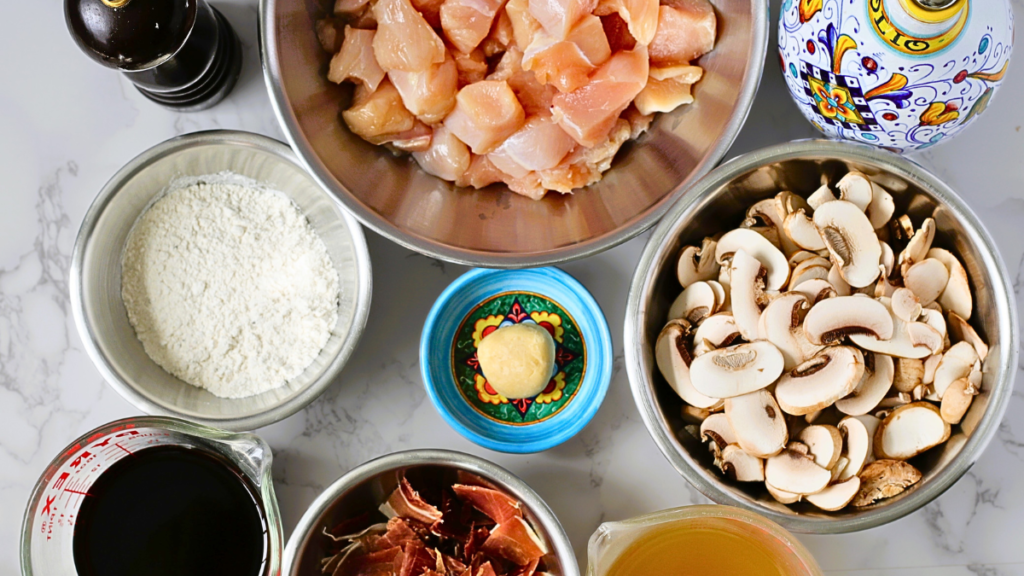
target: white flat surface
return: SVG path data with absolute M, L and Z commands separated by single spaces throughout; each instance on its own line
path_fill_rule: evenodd
M 104 383 L 85 353 L 69 313 L 67 275 L 71 250 L 81 219 L 96 193 L 116 170 L 144 149 L 175 135 L 202 129 L 234 128 L 283 138 L 266 95 L 256 49 L 256 0 L 215 1 L 242 37 L 246 57 L 239 85 L 222 105 L 201 114 L 176 114 L 157 107 L 140 96 L 120 75 L 95 64 L 78 51 L 65 29 L 61 1 L 11 2 L 0 22 L 0 53 L 4 54 L 0 84 L 0 430 L 0 574 L 17 574 L 20 520 L 30 490 L 47 463 L 73 438 L 104 422 L 139 413 Z M 334 386 L 303 412 L 260 432 L 275 449 L 274 474 L 287 534 L 320 490 L 353 466 L 388 452 L 419 447 L 451 448 L 481 455 L 511 469 L 533 486 L 559 515 L 583 563 L 587 538 L 600 523 L 705 500 L 672 469 L 651 440 L 635 408 L 621 360 L 622 319 L 628 285 L 645 236 L 593 258 L 563 266 L 589 288 L 606 312 L 616 347 L 616 372 L 608 396 L 596 418 L 575 438 L 550 452 L 529 456 L 505 456 L 474 446 L 445 425 L 425 396 L 416 359 L 420 330 L 433 299 L 464 269 L 416 255 L 368 231 L 375 290 L 368 326 L 358 350 Z M 897 523 L 853 535 L 801 537 L 830 575 L 1024 575 L 1024 392 L 1017 390 L 997 436 L 972 471 L 934 503 Z M 993 233 L 1014 278 L 1019 306 L 1024 242 L 1024 110 L 1019 103 L 1024 89 L 1024 55 L 1016 55 L 1007 80 L 988 111 L 961 137 L 915 158 L 961 193 Z M 749 121 L 729 156 L 778 142 L 815 135 L 785 93 L 774 46 L 769 49 L 764 78 Z M 1024 0 L 1012 0 L 1019 14 L 1024 14 Z

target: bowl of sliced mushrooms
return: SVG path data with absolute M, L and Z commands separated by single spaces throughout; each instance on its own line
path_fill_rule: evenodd
M 847 533 L 891 522 L 925 505 L 955 483 L 980 455 L 996 431 L 1010 397 L 1017 364 L 1018 324 L 1007 271 L 989 234 L 957 194 L 917 164 L 889 152 L 850 143 L 801 140 L 735 158 L 707 176 L 660 222 L 646 247 L 633 278 L 625 321 L 626 364 L 638 409 L 663 454 L 686 479 L 712 500 L 756 511 L 796 532 Z

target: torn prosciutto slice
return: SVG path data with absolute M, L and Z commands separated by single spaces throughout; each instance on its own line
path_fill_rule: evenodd
M 604 140 L 620 115 L 646 84 L 649 70 L 646 47 L 639 46 L 632 51 L 619 53 L 614 56 L 593 74 L 588 84 L 572 92 L 554 96 L 552 110 L 554 119 L 575 141 L 584 146 L 593 146 Z
M 387 532 L 376 543 L 377 549 L 386 549 L 392 547 L 405 548 L 410 542 L 419 541 L 419 535 L 413 530 L 405 519 L 398 517 L 394 517 L 389 520 L 387 524 Z
M 497 574 L 489 561 L 480 566 L 474 576 L 497 576 Z
M 447 53 L 442 64 L 433 64 L 424 70 L 415 72 L 406 72 L 395 70 L 388 72 L 388 76 L 400 94 L 405 107 L 424 123 L 431 124 L 439 123 L 454 107 L 458 86 L 458 70 L 454 61 Z
M 447 39 L 460 52 L 467 53 L 476 48 L 488 35 L 491 29 L 494 18 L 503 5 L 503 0 L 445 0 L 440 9 L 441 25 Z
M 469 502 L 475 508 L 479 510 L 499 524 L 511 518 L 522 516 L 521 503 L 502 492 L 484 487 L 455 484 L 453 489 L 458 497 Z
M 344 30 L 344 39 L 340 50 L 332 58 L 329 66 L 328 80 L 339 84 L 347 80 L 353 80 L 360 83 L 371 92 L 375 91 L 385 76 L 385 72 L 380 66 L 375 58 L 372 43 L 376 31 L 356 29 L 346 26 Z
M 373 6 L 373 13 L 378 23 L 377 33 L 373 38 L 373 47 L 377 62 L 385 71 L 398 70 L 408 72 L 426 71 L 430 65 L 445 62 L 445 48 L 443 42 L 420 13 L 413 7 L 409 0 L 376 0 Z
M 573 25 L 586 14 L 590 14 L 596 7 L 599 0 L 529 0 L 528 4 L 529 12 L 540 24 L 546 32 L 557 40 L 565 39 Z
M 430 146 L 426 151 L 413 153 L 413 157 L 423 170 L 430 174 L 449 181 L 456 181 L 468 170 L 471 160 L 471 154 L 467 146 L 451 133 L 448 129 L 441 125 L 434 131 Z
M 524 519 L 520 517 L 512 517 L 505 522 L 495 526 L 490 535 L 481 548 L 484 552 L 507 559 L 520 566 L 526 565 L 544 556 L 548 551 L 544 543 Z
M 539 559 L 535 559 L 528 564 L 524 566 L 519 567 L 514 571 L 509 574 L 509 576 L 535 576 L 537 568 L 539 564 Z
M 713 49 L 715 40 L 717 23 L 713 7 L 707 0 L 667 0 L 659 9 L 657 30 L 649 46 L 650 57 L 652 65 L 659 66 L 688 63 Z
M 390 517 L 397 516 L 401 518 L 415 520 L 429 525 L 442 518 L 442 513 L 435 507 L 424 501 L 411 485 L 406 478 L 402 477 L 399 484 L 386 503 L 381 506 L 382 513 Z
M 457 95 L 455 109 L 444 119 L 444 125 L 457 137 L 468 145 L 474 153 L 483 154 L 490 152 L 509 136 L 519 129 L 525 121 L 525 112 L 506 81 L 485 80 L 462 88 Z
M 594 13 L 598 16 L 604 16 L 612 14 L 617 14 L 627 26 L 629 32 L 636 42 L 646 45 L 651 43 L 655 35 L 659 19 L 659 0 L 601 0 Z
M 397 576 L 420 576 L 427 570 L 434 568 L 437 564 L 435 559 L 427 548 L 418 540 L 409 543 L 404 549 L 404 558 L 399 572 Z

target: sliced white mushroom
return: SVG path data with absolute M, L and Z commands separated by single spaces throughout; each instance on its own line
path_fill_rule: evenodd
M 681 416 L 684 421 L 696 426 L 699 434 L 699 425 L 712 414 L 709 408 L 698 408 L 684 403 L 681 410 Z
M 699 281 L 691 284 L 678 296 L 671 306 L 669 312 L 669 320 L 680 319 L 686 319 L 692 325 L 696 325 L 714 312 L 717 300 L 716 292 L 706 281 Z
M 737 442 L 748 454 L 761 458 L 767 458 L 780 452 L 784 447 L 788 439 L 788 431 L 784 416 L 773 396 L 766 390 L 762 389 L 746 395 L 725 399 L 725 413 L 736 436 Z
M 883 229 L 892 217 L 895 211 L 895 203 L 891 194 L 880 186 L 872 182 L 872 199 L 866 210 L 866 214 L 873 227 L 877 230 Z
M 788 450 L 796 452 L 806 456 L 810 454 L 810 450 L 808 446 L 802 442 L 798 441 L 791 441 L 786 445 L 786 450 Z
M 725 447 L 721 454 L 719 467 L 726 476 L 735 481 L 742 482 L 763 482 L 765 478 L 764 469 L 764 463 L 762 459 L 747 454 L 739 445 L 732 444 Z
M 801 262 L 793 268 L 790 278 L 790 287 L 794 287 L 805 281 L 815 279 L 823 279 L 827 280 L 829 271 L 832 265 L 830 261 L 818 256 Z
M 815 344 L 831 344 L 839 341 L 846 336 L 865 335 L 885 341 L 893 337 L 894 324 L 889 310 L 881 301 L 857 296 L 828 298 L 813 305 L 804 320 L 804 330 L 809 340 Z
M 783 226 L 783 233 L 787 237 L 794 243 L 803 250 L 815 252 L 826 248 L 826 245 L 814 223 L 813 219 L 809 216 L 805 210 L 800 209 L 786 216 Z
M 883 276 L 888 277 L 892 275 L 896 264 L 895 256 L 893 251 L 889 244 L 880 240 L 880 248 L 882 253 L 880 263 L 885 268 L 881 271 Z
M 838 296 L 847 296 L 851 295 L 851 287 L 842 276 L 838 267 L 833 264 L 830 268 L 828 273 L 827 280 L 834 288 Z
M 784 218 L 790 214 L 800 209 L 808 210 L 811 207 L 803 197 L 788 191 L 782 191 L 777 194 L 775 198 L 776 205 L 780 215 Z
M 933 354 L 940 353 L 944 347 L 944 339 L 942 334 L 937 330 L 931 326 L 922 322 L 912 322 L 906 325 L 907 333 L 909 341 L 915 348 L 922 347 L 926 349 Z
M 751 206 L 747 211 L 747 220 L 743 223 L 754 225 L 758 219 L 766 225 L 775 229 L 779 240 L 779 246 L 787 256 L 794 253 L 800 249 L 783 231 L 784 222 L 786 213 L 781 211 L 778 203 L 775 198 L 769 198 L 758 202 Z
M 710 441 L 716 444 L 721 451 L 730 444 L 736 444 L 738 441 L 725 413 L 710 414 L 701 424 L 699 430 L 700 436 L 702 441 L 706 442 Z
M 978 394 L 979 390 L 970 382 L 969 378 L 960 378 L 952 383 L 946 390 L 941 401 L 940 412 L 942 419 L 952 425 L 959 424 L 969 408 L 973 400 L 974 396 Z
M 880 265 L 880 275 L 873 292 L 873 296 L 876 298 L 891 298 L 901 286 L 893 283 L 890 280 L 885 274 L 884 267 Z
M 901 267 L 905 266 L 909 266 L 921 261 L 926 258 L 933 242 L 936 229 L 934 220 L 931 218 L 926 218 L 922 223 L 921 227 L 915 232 L 906 247 L 900 255 L 897 262 Z
M 928 385 L 932 385 L 934 382 L 935 375 L 942 358 L 942 354 L 935 354 L 924 359 L 923 364 L 924 372 L 922 378 L 922 383 Z
M 701 247 L 688 246 L 683 249 L 677 264 L 677 278 L 684 289 L 696 282 L 710 280 L 716 278 L 719 272 L 720 264 L 715 260 L 717 241 L 710 238 L 705 238 Z
M 885 418 L 877 430 L 874 440 L 874 451 L 877 459 L 907 460 L 947 440 L 951 431 L 950 424 L 942 418 L 939 408 L 928 402 L 915 402 L 897 408 Z
M 868 352 L 864 354 L 865 364 L 865 372 L 863 377 L 851 394 L 837 401 L 835 405 L 838 410 L 844 414 L 856 416 L 869 414 L 875 408 L 888 393 L 894 381 L 895 367 L 892 357 L 885 355 Z
M 807 446 L 810 454 L 817 465 L 830 470 L 835 466 L 841 456 L 843 440 L 837 427 L 829 425 L 812 425 L 803 429 L 798 436 L 799 440 Z
M 698 392 L 691 383 L 690 370 L 690 364 L 692 360 L 688 347 L 690 324 L 684 320 L 675 320 L 669 322 L 658 336 L 655 349 L 656 362 L 660 372 L 669 384 L 684 401 L 691 406 L 698 408 L 708 408 L 715 405 L 720 399 L 708 397 Z
M 933 248 L 927 252 L 927 257 L 938 260 L 944 264 L 949 272 L 949 280 L 938 301 L 944 310 L 953 312 L 965 320 L 970 320 L 973 306 L 973 300 L 966 271 L 959 260 L 949 252 L 943 249 Z
M 765 466 L 765 478 L 767 483 L 780 490 L 791 493 L 805 495 L 814 494 L 820 492 L 826 488 L 831 480 L 831 475 L 830 471 L 815 464 L 813 459 L 808 456 L 789 450 L 784 450 L 779 454 L 767 459 Z
M 815 210 L 819 209 L 823 204 L 837 200 L 837 199 L 831 190 L 827 185 L 823 185 L 807 198 L 807 203 Z
M 969 376 L 975 363 L 979 360 L 976 350 L 969 342 L 959 342 L 944 353 L 935 371 L 933 385 L 936 396 L 941 400 L 947 388 L 956 380 Z
M 850 462 L 849 458 L 841 455 L 838 459 L 836 464 L 831 470 L 831 477 L 830 484 L 835 484 L 843 473 Z
M 862 288 L 874 283 L 878 279 L 881 250 L 876 233 L 866 215 L 855 205 L 849 202 L 839 200 L 822 205 L 814 211 L 814 223 L 826 245 L 834 262 L 839 266 L 842 276 L 851 287 Z
M 757 327 L 762 311 L 768 305 L 768 299 L 764 292 L 767 270 L 760 261 L 750 255 L 744 250 L 738 250 L 732 257 L 730 268 L 730 297 L 734 319 L 743 337 L 749 341 L 757 339 Z
M 705 319 L 693 333 L 694 344 L 694 356 L 699 356 L 712 350 L 729 346 L 736 342 L 741 336 L 732 314 L 727 312 L 720 312 Z
M 891 296 L 891 305 L 893 313 L 904 322 L 914 322 L 920 317 L 922 310 L 921 304 L 914 292 L 906 288 L 897 288 Z
M 707 284 L 711 287 L 715 294 L 716 298 L 715 308 L 713 314 L 722 311 L 727 311 L 730 309 L 729 302 L 728 293 L 723 285 L 716 280 L 708 280 Z
M 937 259 L 926 258 L 911 265 L 904 275 L 904 285 L 916 295 L 922 305 L 927 305 L 936 300 L 941 294 L 947 285 L 949 278 L 949 273 L 945 265 Z
M 904 322 L 893 313 L 891 307 L 891 301 L 888 297 L 875 300 L 882 304 L 890 315 L 892 323 L 892 331 L 889 338 L 879 338 L 873 335 L 864 333 L 854 334 L 849 337 L 852 343 L 865 350 L 902 358 L 924 358 L 932 353 L 930 348 L 925 345 L 916 345 L 911 341 L 907 323 Z M 809 319 L 814 308 L 808 314 Z
M 909 393 L 923 383 L 924 373 L 924 362 L 920 359 L 897 358 L 894 360 L 895 368 L 893 387 L 899 392 Z
M 875 461 L 873 446 L 873 440 L 876 432 L 882 421 L 881 419 L 873 415 L 868 414 L 853 417 L 862 423 L 866 429 L 869 442 L 868 454 L 864 464 L 868 464 Z
M 812 258 L 823 257 L 816 252 L 804 250 L 802 250 L 793 254 L 789 257 L 788 262 L 791 268 L 794 268 L 802 262 Z
M 774 487 L 766 482 L 765 486 L 770 495 L 779 502 L 787 505 L 796 503 L 803 499 L 801 495 L 784 491 Z
M 989 347 L 980 337 L 971 325 L 964 319 L 954 312 L 948 312 L 948 323 L 949 333 L 956 342 L 968 342 L 974 347 L 979 359 L 983 361 L 987 358 Z
M 727 233 L 719 239 L 716 250 L 716 260 L 722 264 L 729 256 L 739 251 L 743 251 L 760 262 L 767 271 L 765 289 L 777 290 L 785 286 L 789 276 L 790 271 L 787 258 L 782 251 L 763 236 L 750 229 L 738 228 Z
M 861 485 L 859 492 L 851 503 L 855 507 L 864 507 L 895 496 L 903 492 L 909 487 L 920 481 L 922 476 L 918 470 L 908 463 L 896 460 L 879 460 L 868 465 L 860 475 Z
M 835 346 L 826 348 L 779 379 L 775 391 L 776 398 L 782 410 L 789 414 L 800 416 L 829 406 L 853 391 L 865 373 L 863 354 L 855 348 L 846 346 Z
M 802 293 L 785 293 L 771 302 L 762 313 L 760 323 L 763 328 L 759 333 L 759 337 L 775 345 L 781 353 L 784 359 L 784 371 L 791 371 L 798 365 L 806 360 L 806 347 L 804 343 L 805 339 L 801 325 L 805 312 L 810 308 L 807 299 Z
M 828 487 L 820 492 L 815 494 L 805 496 L 806 500 L 818 508 L 827 511 L 837 511 L 847 506 L 856 496 L 859 492 L 861 483 L 860 477 L 852 477 L 845 481 Z
M 841 483 L 859 474 L 865 465 L 873 456 L 872 439 L 863 421 L 856 417 L 848 416 L 841 420 L 837 426 L 844 438 L 844 455 L 850 461 L 837 478 Z
M 792 288 L 790 291 L 802 294 L 807 298 L 810 304 L 815 304 L 822 300 L 838 296 L 834 286 L 826 280 L 820 279 L 811 279 L 803 282 Z
M 784 359 L 780 351 L 771 342 L 757 341 L 749 343 L 740 344 L 714 350 L 694 359 L 690 366 L 691 381 L 699 393 L 716 398 L 729 398 L 750 393 L 766 387 L 776 381 L 783 371 Z
M 893 240 L 908 242 L 914 237 L 915 229 L 909 216 L 905 214 L 892 220 L 890 228 L 892 232 Z
M 857 206 L 861 211 L 865 211 L 871 203 L 873 196 L 873 190 L 871 182 L 865 175 L 857 171 L 851 171 L 844 176 L 837 184 L 840 194 L 839 199 L 850 202 Z

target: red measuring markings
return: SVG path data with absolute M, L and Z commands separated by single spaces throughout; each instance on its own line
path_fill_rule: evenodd
M 45 507 L 42 510 L 41 515 L 46 516 L 51 514 L 51 506 L 56 502 L 56 495 L 51 497 L 46 497 Z
M 134 456 L 133 452 L 124 447 L 119 443 L 115 443 L 114 445 L 122 450 L 128 454 Z

